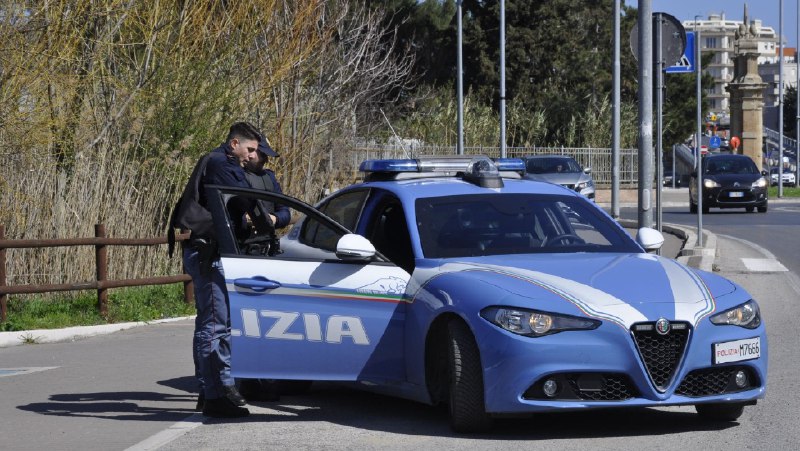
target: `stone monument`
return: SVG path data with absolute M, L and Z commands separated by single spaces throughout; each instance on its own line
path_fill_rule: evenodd
M 758 38 L 759 29 L 757 25 L 749 20 L 747 6 L 744 5 L 744 19 L 735 34 L 734 51 L 734 79 L 726 86 L 730 96 L 731 107 L 730 136 L 739 136 L 741 144 L 737 153 L 748 155 L 756 164 L 758 168 L 762 170 L 763 116 L 763 91 L 767 84 L 763 82 L 758 72 L 757 60 L 759 55 L 758 48 Z

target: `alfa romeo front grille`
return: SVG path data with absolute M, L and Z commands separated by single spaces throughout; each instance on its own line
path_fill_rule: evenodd
M 668 327 L 663 326 L 659 327 L 656 322 L 634 324 L 631 329 L 638 351 L 650 378 L 657 390 L 664 392 L 671 383 L 675 375 L 686 349 L 691 328 L 686 322 L 667 323 Z M 666 327 L 668 331 L 663 334 L 659 333 L 659 329 L 663 331 Z

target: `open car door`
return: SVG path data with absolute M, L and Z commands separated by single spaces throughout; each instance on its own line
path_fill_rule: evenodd
M 365 237 L 352 234 L 345 228 L 309 205 L 288 196 L 259 190 L 214 186 L 206 187 L 208 204 L 213 216 L 230 303 L 232 355 L 231 373 L 235 378 L 366 381 L 401 381 L 405 379 L 403 339 L 406 308 L 406 286 L 410 276 L 406 271 L 386 261 Z M 297 220 L 294 226 L 326 238 L 319 241 L 302 240 L 311 233 L 291 233 L 301 239 L 273 241 L 271 248 L 253 244 L 257 240 L 236 228 L 242 223 L 242 211 L 266 203 L 287 206 Z M 282 253 L 276 253 L 275 242 L 286 245 Z M 326 248 L 325 243 L 335 243 L 335 249 Z

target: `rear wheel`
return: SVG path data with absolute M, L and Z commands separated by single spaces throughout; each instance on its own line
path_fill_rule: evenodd
M 492 426 L 492 420 L 485 410 L 483 376 L 478 347 L 470 330 L 462 321 L 454 320 L 448 324 L 448 363 L 450 380 L 449 385 L 449 407 L 451 428 L 455 431 L 462 433 L 470 433 L 486 431 Z
M 716 404 L 699 404 L 695 406 L 696 411 L 702 418 L 715 421 L 735 421 L 743 414 L 744 405 L 737 403 L 718 403 Z

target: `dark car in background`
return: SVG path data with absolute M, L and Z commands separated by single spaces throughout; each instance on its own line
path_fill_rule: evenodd
M 560 185 L 577 192 L 594 201 L 595 195 L 595 189 L 594 182 L 591 175 L 591 167 L 583 168 L 572 157 L 560 155 L 558 156 L 550 155 L 527 156 L 523 158 L 525 163 L 526 173 L 524 178 L 539 181 L 543 181 Z
M 751 158 L 745 155 L 723 154 L 715 154 L 704 157 L 702 163 L 702 210 L 706 214 L 711 207 L 722 208 L 745 208 L 749 213 L 757 208 L 759 212 L 766 212 L 768 207 L 768 196 L 767 189 L 769 184 L 766 171 L 760 171 Z M 696 213 L 698 208 L 697 174 L 693 173 L 689 186 L 690 206 L 690 212 Z

